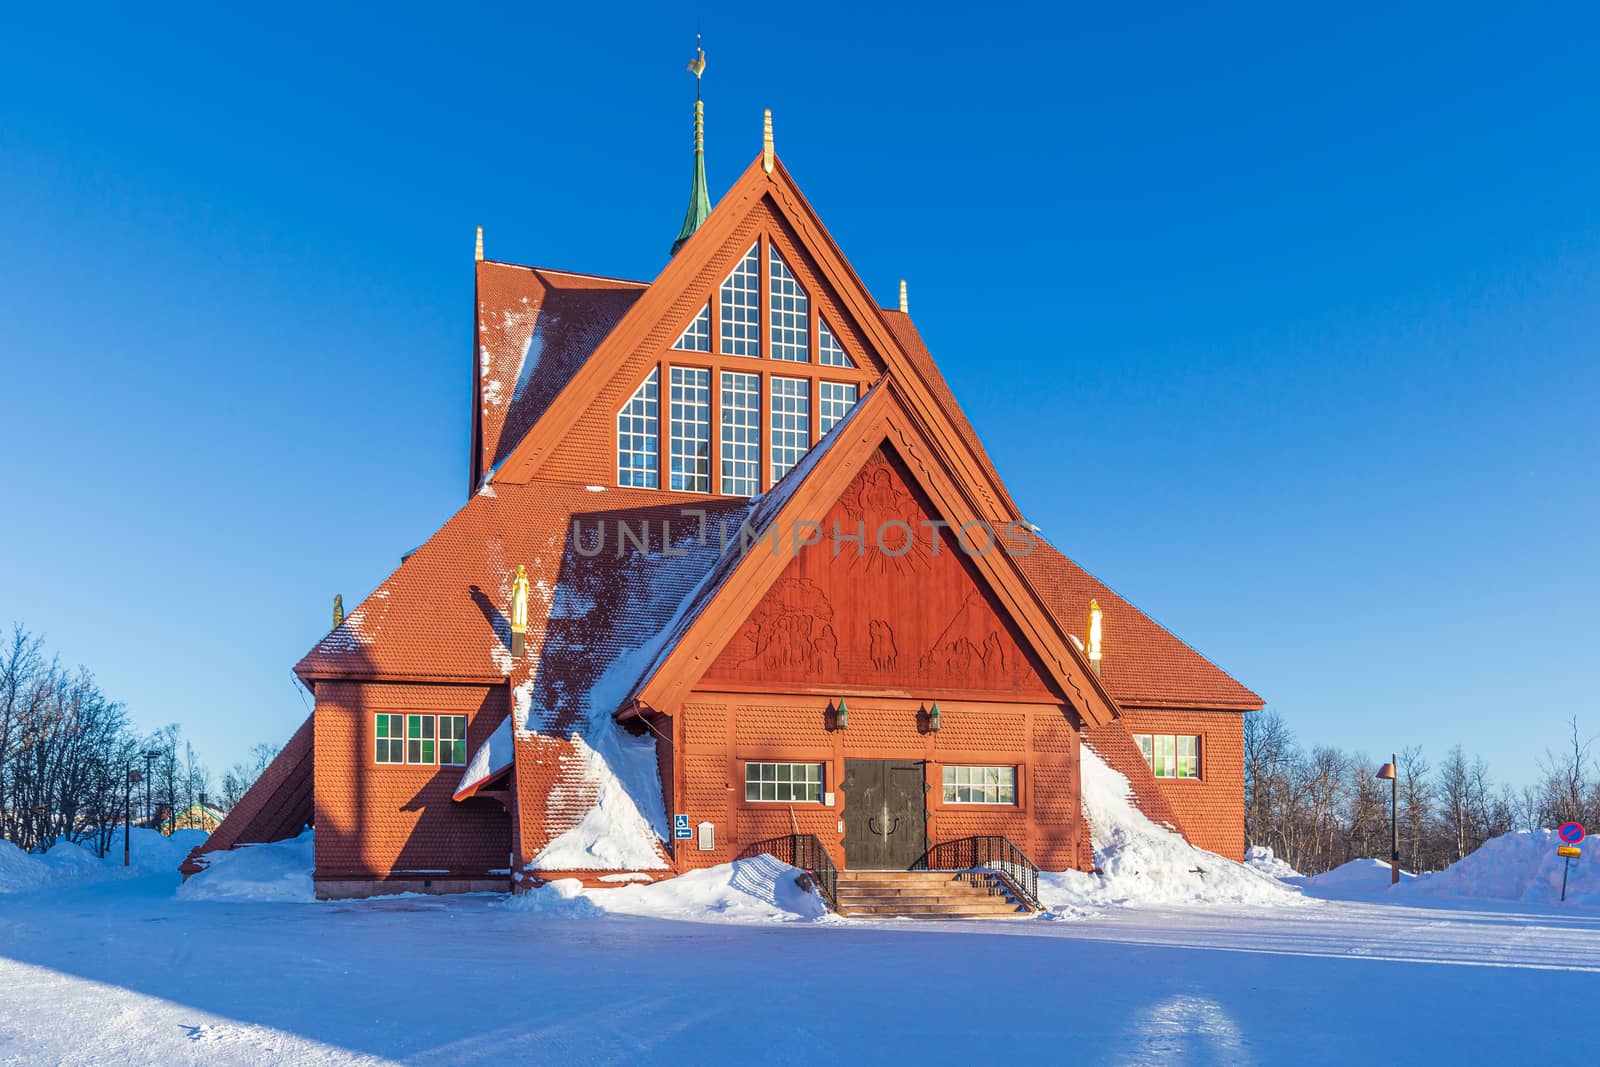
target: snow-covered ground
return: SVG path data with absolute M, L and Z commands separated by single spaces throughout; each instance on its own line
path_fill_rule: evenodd
M 605 891 L 558 882 L 522 896 L 402 897 L 341 903 L 310 900 L 311 837 L 223 854 L 181 889 L 173 868 L 192 842 L 136 836 L 132 871 L 65 845 L 45 857 L 0 852 L 0 1064 L 485 1062 L 1058 1062 L 1125 1064 L 1569 1063 L 1573 1028 L 1600 1000 L 1600 910 L 1592 859 L 1574 875 L 1568 904 L 1553 903 L 1550 835 L 1507 835 L 1450 870 L 1390 888 L 1387 865 L 1367 859 L 1306 879 L 1262 850 L 1242 866 L 1194 849 L 1127 803 L 1126 781 L 1086 751 L 1082 793 L 1102 874 L 1042 875 L 1047 919 L 949 922 L 843 920 L 827 914 L 793 869 L 764 856 L 655 883 L 647 873 Z
M 71 883 L 0 898 L 0 1063 L 351 1063 L 391 1060 L 422 1063 L 770 1062 L 1053 1061 L 1210 1064 L 1571 1062 L 1570 1025 L 1600 1001 L 1600 909 L 1483 903 L 1408 895 L 1404 902 L 1315 901 L 1300 907 L 1110 907 L 1078 922 L 732 922 L 601 913 L 560 921 L 489 896 L 326 903 L 267 903 L 181 898 L 175 873 Z

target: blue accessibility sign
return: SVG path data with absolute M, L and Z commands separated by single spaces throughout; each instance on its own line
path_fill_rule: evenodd
M 674 839 L 691 839 L 693 835 L 690 824 L 689 816 L 686 814 L 676 814 L 674 817 Z
M 1561 841 L 1570 845 L 1580 844 L 1586 836 L 1585 828 L 1577 822 L 1569 821 L 1558 827 L 1557 834 Z

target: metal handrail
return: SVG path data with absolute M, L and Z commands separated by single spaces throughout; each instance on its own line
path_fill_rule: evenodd
M 737 858 L 746 859 L 765 854 L 807 872 L 819 890 L 830 910 L 837 911 L 837 899 L 838 869 L 818 837 L 813 834 L 790 834 L 754 843 L 743 850 Z
M 934 844 L 910 869 L 963 872 L 981 868 L 998 874 L 1019 900 L 1033 910 L 1043 910 L 1038 895 L 1039 868 L 1020 847 L 1003 835 L 981 835 Z

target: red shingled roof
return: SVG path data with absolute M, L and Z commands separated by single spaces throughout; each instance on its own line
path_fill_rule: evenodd
M 477 336 L 478 378 L 473 487 L 513 449 L 648 285 L 644 283 L 481 260 L 477 265 Z
M 271 842 L 297 836 L 313 819 L 313 719 L 310 715 L 205 842 L 193 849 L 180 868 L 186 878 L 205 869 L 205 853 L 242 844 Z

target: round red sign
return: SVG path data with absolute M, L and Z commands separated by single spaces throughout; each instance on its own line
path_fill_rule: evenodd
M 1586 835 L 1586 831 L 1582 825 L 1574 821 L 1568 821 L 1557 828 L 1557 835 L 1563 843 L 1570 845 L 1576 845 L 1583 841 Z

